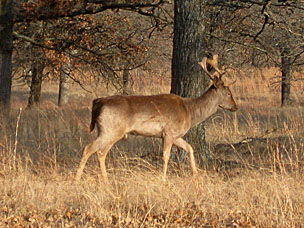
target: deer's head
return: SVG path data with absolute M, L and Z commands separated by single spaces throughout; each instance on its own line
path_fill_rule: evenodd
M 199 61 L 199 65 L 201 65 L 203 69 L 207 74 L 213 82 L 213 84 L 216 90 L 217 95 L 219 99 L 219 107 L 232 111 L 237 111 L 238 107 L 232 95 L 229 85 L 225 85 L 224 81 L 222 80 L 222 76 L 227 72 L 223 72 L 219 70 L 218 65 L 218 55 L 214 55 L 212 59 L 207 59 L 209 58 L 204 57 L 200 63 Z M 208 72 L 208 66 L 212 66 L 212 70 Z M 234 83 L 235 81 L 234 82 L 230 84 L 230 85 Z
M 219 98 L 219 107 L 226 109 L 230 111 L 235 111 L 239 108 L 238 107 L 233 97 L 230 89 L 229 86 L 226 86 L 219 76 L 219 78 L 215 76 L 213 80 L 214 87 L 216 88 L 216 92 Z

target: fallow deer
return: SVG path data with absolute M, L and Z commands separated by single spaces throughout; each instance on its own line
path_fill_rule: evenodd
M 217 111 L 218 107 L 232 111 L 236 111 L 238 107 L 228 86 L 225 86 L 222 77 L 223 73 L 218 69 L 217 62 L 217 55 L 212 59 L 203 58 L 199 63 L 213 82 L 207 91 L 202 96 L 195 98 L 185 98 L 172 94 L 166 94 L 146 96 L 124 96 L 120 95 L 98 98 L 93 101 L 92 112 L 92 117 L 90 127 L 92 132 L 96 125 L 98 133 L 97 138 L 91 143 L 84 148 L 79 167 L 76 176 L 76 181 L 80 180 L 83 170 L 88 159 L 91 155 L 97 152 L 102 173 L 104 179 L 107 180 L 107 175 L 105 161 L 107 154 L 113 145 L 128 134 L 159 137 L 163 140 L 163 177 L 166 178 L 167 166 L 172 145 L 179 147 L 189 153 L 190 163 L 193 174 L 197 174 L 197 170 L 194 157 L 194 152 L 190 144 L 185 141 L 182 137 L 186 134 L 189 129 L 205 120 Z M 213 73 L 210 73 L 207 68 L 208 63 L 214 68 Z

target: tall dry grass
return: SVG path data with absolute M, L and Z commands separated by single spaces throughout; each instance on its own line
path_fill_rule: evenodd
M 242 88 L 243 93 L 237 93 L 237 99 L 241 109 L 236 113 L 232 113 L 220 111 L 205 122 L 207 139 L 211 154 L 210 163 L 205 167 L 201 168 L 198 176 L 192 178 L 187 159 L 184 163 L 170 161 L 168 179 L 163 182 L 161 171 L 162 164 L 160 143 L 158 139 L 149 139 L 141 137 L 131 137 L 125 142 L 120 142 L 113 147 L 107 159 L 110 181 L 107 185 L 102 181 L 97 160 L 94 155 L 89 161 L 82 179 L 79 183 L 74 183 L 74 175 L 81 157 L 81 151 L 85 144 L 94 138 L 94 134 L 89 134 L 88 127 L 90 116 L 90 102 L 79 100 L 63 108 L 58 108 L 49 101 L 44 101 L 40 110 L 24 110 L 25 102 L 17 99 L 13 102 L 13 109 L 9 120 L 0 119 L 0 227 L 225 227 L 302 227 L 304 223 L 303 166 L 303 119 L 304 109 L 299 106 L 280 109 L 277 97 L 273 98 L 273 91 L 262 86 L 255 86 L 256 79 L 245 78 L 236 84 L 236 88 Z M 267 96 L 273 105 L 267 105 Z

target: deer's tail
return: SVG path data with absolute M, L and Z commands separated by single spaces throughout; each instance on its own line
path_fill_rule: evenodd
M 90 127 L 90 131 L 93 131 L 95 127 L 97 119 L 99 116 L 100 115 L 103 104 L 102 100 L 100 98 L 98 99 L 93 100 L 92 107 L 92 113 Z

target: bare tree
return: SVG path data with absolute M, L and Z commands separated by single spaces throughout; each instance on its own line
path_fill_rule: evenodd
M 235 67 L 265 67 L 274 66 L 279 68 L 281 72 L 281 102 L 282 106 L 292 103 L 291 101 L 290 92 L 293 81 L 292 75 L 295 70 L 300 70 L 300 66 L 304 66 L 303 31 L 304 18 L 303 20 L 304 5 L 303 1 L 242 1 L 211 1 L 207 4 L 213 9 L 207 11 L 213 13 L 212 17 L 208 16 L 209 24 L 213 28 L 207 31 L 209 39 L 213 39 L 214 48 L 220 48 L 227 51 L 220 52 L 221 58 L 225 60 L 226 65 L 231 65 Z

